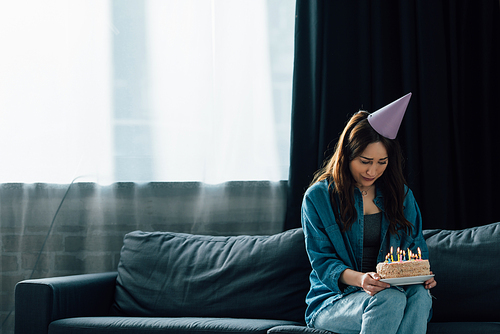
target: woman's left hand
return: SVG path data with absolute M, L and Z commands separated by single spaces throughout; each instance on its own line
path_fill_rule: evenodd
M 435 281 L 434 277 L 431 277 L 431 278 L 424 282 L 424 286 L 426 289 L 430 289 L 435 287 L 437 284 L 436 279 Z M 431 270 L 430 274 L 433 274 Z

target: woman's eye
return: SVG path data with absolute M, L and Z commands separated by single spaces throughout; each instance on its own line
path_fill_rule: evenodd
M 365 161 L 361 160 L 361 163 L 364 164 L 368 164 L 371 162 L 369 161 Z
M 388 163 L 385 161 L 383 162 L 379 162 L 380 165 L 385 165 Z

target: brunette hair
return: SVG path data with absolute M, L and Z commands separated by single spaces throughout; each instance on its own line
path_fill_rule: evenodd
M 330 196 L 334 213 L 339 224 L 343 225 L 342 231 L 349 230 L 356 219 L 356 212 L 354 204 L 354 193 L 355 181 L 350 171 L 349 165 L 352 160 L 361 155 L 369 144 L 379 142 L 383 144 L 388 154 L 388 165 L 381 177 L 376 181 L 384 196 L 384 207 L 386 216 L 390 223 L 389 230 L 391 234 L 398 234 L 401 229 L 407 233 L 411 231 L 412 225 L 405 217 L 403 211 L 403 203 L 406 195 L 405 190 L 406 182 L 403 173 L 403 160 L 400 146 L 397 140 L 392 140 L 382 136 L 373 129 L 367 120 L 369 113 L 365 111 L 360 111 L 351 117 L 340 136 L 332 156 L 326 160 L 324 165 L 315 175 L 311 184 L 327 179 L 329 183 Z

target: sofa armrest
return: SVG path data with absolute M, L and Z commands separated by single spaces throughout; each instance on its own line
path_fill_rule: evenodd
M 117 274 L 116 272 L 89 274 L 70 276 L 27 280 L 17 283 L 15 290 L 15 334 L 34 333 L 46 334 L 50 323 L 55 320 L 71 317 L 88 316 L 101 316 L 108 315 L 113 299 Z

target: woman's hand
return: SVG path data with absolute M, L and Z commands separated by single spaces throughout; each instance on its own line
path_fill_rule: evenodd
M 426 289 L 430 289 L 436 286 L 437 284 L 437 283 L 434 278 L 435 277 L 431 277 L 430 279 L 424 282 L 424 286 Z M 430 274 L 433 274 L 431 270 Z
M 364 273 L 358 272 L 350 269 L 346 269 L 340 276 L 340 281 L 345 284 L 360 287 L 367 293 L 371 296 L 373 296 L 380 291 L 390 287 L 390 285 L 386 283 L 380 281 L 380 275 L 374 272 Z
M 368 272 L 370 273 L 365 273 L 361 278 L 361 286 L 365 292 L 369 294 L 370 296 L 374 296 L 377 293 L 385 289 L 390 287 L 390 284 L 386 283 L 380 281 L 380 275 L 375 272 Z

